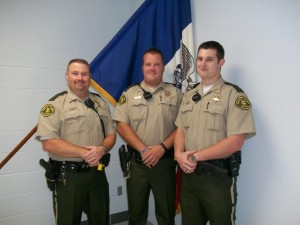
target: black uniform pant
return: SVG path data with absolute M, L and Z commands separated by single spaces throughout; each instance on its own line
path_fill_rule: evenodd
M 148 206 L 150 190 L 152 190 L 155 203 L 155 213 L 157 221 L 159 225 L 174 225 L 175 211 L 176 172 L 175 172 L 176 162 L 171 158 L 162 159 L 151 169 L 140 163 L 135 162 L 134 158 L 132 158 L 130 166 L 130 177 L 127 181 L 128 206 L 129 208 L 129 225 L 146 225 L 148 214 Z
M 235 225 L 235 216 L 237 196 L 236 185 L 236 178 L 222 175 L 208 173 L 204 171 L 200 174 L 193 173 L 191 174 L 182 174 L 181 200 L 182 220 L 182 225 L 206 225 L 209 220 L 210 225 Z
M 85 211 L 88 217 L 89 225 L 105 225 L 109 224 L 109 188 L 106 176 L 105 171 L 99 171 L 95 168 L 91 168 L 88 172 L 66 172 L 66 182 L 59 181 L 53 194 L 53 204 L 57 225 L 81 225 L 81 220 L 82 212 Z

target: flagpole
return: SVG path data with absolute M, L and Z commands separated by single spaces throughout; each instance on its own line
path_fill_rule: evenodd
M 0 171 L 2 168 L 14 155 L 32 136 L 37 130 L 37 124 L 23 139 L 7 156 L 0 164 Z

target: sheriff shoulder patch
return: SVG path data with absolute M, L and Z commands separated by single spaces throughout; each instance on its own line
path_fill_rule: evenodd
M 245 110 L 249 110 L 247 109 L 251 108 L 251 103 L 247 97 L 243 96 L 239 96 L 236 100 L 235 102 L 235 106 L 240 109 Z
M 51 104 L 47 104 L 41 109 L 40 113 L 45 117 L 48 117 L 54 114 L 55 113 L 55 109 L 53 105 Z
M 124 94 L 120 97 L 120 98 L 118 102 L 118 105 L 122 105 L 122 104 L 126 103 L 126 98 Z

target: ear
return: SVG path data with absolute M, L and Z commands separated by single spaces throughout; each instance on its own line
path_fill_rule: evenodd
M 220 69 L 225 63 L 225 59 L 221 59 L 219 62 Z

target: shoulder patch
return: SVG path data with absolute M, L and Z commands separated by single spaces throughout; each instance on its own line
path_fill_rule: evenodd
M 224 84 L 229 85 L 233 87 L 234 87 L 235 90 L 240 93 L 244 93 L 244 91 L 238 86 L 234 84 L 228 82 L 224 82 Z
M 49 101 L 53 101 L 58 97 L 62 95 L 67 94 L 67 91 L 62 91 L 64 92 L 61 92 L 57 94 L 50 99 L 49 100 Z
M 47 104 L 41 109 L 40 114 L 44 116 L 44 117 L 48 117 L 54 114 L 55 113 L 55 109 L 53 105 L 51 104 Z
M 120 98 L 118 102 L 118 104 L 119 106 L 125 103 L 126 103 L 126 98 L 124 94 L 120 97 Z
M 235 106 L 240 109 L 243 110 L 247 110 L 251 108 L 251 103 L 247 97 L 243 96 L 239 96 L 236 100 L 235 102 Z

